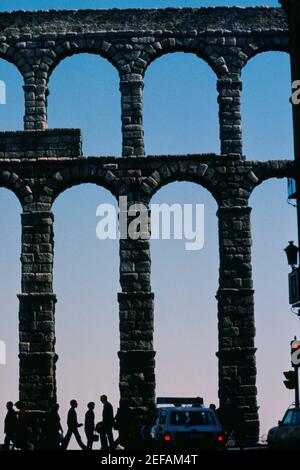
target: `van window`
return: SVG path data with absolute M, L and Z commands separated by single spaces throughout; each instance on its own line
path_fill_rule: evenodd
M 210 412 L 202 411 L 173 411 L 170 417 L 170 421 L 171 425 L 183 425 L 187 426 L 192 425 L 190 426 L 197 425 L 208 425 L 215 424 L 215 420 Z

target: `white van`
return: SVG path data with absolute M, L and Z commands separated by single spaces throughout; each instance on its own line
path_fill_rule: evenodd
M 225 447 L 225 440 L 221 425 L 214 410 L 210 408 L 205 408 L 203 404 L 203 399 L 199 398 L 163 398 L 157 398 L 157 405 L 165 405 L 157 408 L 157 417 L 151 433 L 152 438 L 163 446 L 187 448 L 196 448 L 221 449 Z

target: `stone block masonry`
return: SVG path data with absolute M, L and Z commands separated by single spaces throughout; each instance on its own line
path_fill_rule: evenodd
M 60 158 L 77 158 L 82 156 L 82 145 L 81 130 L 77 129 L 49 129 L 38 131 L 22 131 L 0 132 L 0 160 L 13 159 L 22 159 L 23 161 L 27 159 Z
M 242 89 L 241 72 L 247 61 L 257 54 L 267 51 L 289 51 L 288 29 L 286 15 L 282 9 L 257 7 L 253 8 L 220 8 L 141 10 L 91 10 L 0 13 L 0 56 L 17 67 L 24 79 L 24 131 L 0 133 L 0 185 L 14 192 L 22 205 L 22 279 L 19 314 L 20 358 L 20 398 L 32 412 L 45 411 L 56 399 L 55 305 L 56 297 L 53 291 L 53 265 L 55 222 L 52 212 L 53 201 L 66 189 L 79 184 L 92 183 L 106 188 L 117 198 L 126 195 L 129 201 L 148 206 L 154 194 L 163 186 L 174 181 L 190 181 L 207 188 L 218 204 L 220 267 L 219 271 L 218 310 L 219 347 L 217 353 L 219 364 L 219 396 L 222 407 L 230 397 L 245 411 L 247 441 L 252 444 L 257 442 L 259 434 L 256 381 L 254 297 L 251 258 L 251 212 L 249 201 L 252 191 L 269 178 L 297 177 L 300 163 L 285 159 L 266 162 L 251 161 L 244 157 L 242 147 L 242 120 L 240 105 Z M 143 110 L 143 87 L 148 65 L 162 55 L 178 51 L 195 54 L 201 60 L 205 60 L 215 73 L 218 93 L 220 131 L 220 154 L 174 155 L 145 156 L 144 149 Z M 120 72 L 121 120 L 123 141 L 122 158 L 101 156 L 85 158 L 82 154 L 80 129 L 47 129 L 47 105 L 48 87 L 53 70 L 65 57 L 84 52 L 92 53 L 110 62 Z M 120 326 L 120 402 L 127 401 L 142 424 L 155 404 L 155 352 L 153 348 L 154 318 L 154 294 L 151 288 L 151 261 L 149 240 L 120 240 L 120 291 L 118 295 Z
M 118 71 L 120 78 L 121 104 L 122 110 L 123 156 L 144 156 L 144 137 L 142 113 L 143 85 L 148 66 L 157 58 L 167 53 L 179 51 L 195 54 L 209 65 L 217 75 L 217 86 L 219 93 L 221 154 L 242 154 L 242 144 L 240 102 L 241 83 L 240 78 L 242 69 L 253 56 L 264 51 L 289 51 L 288 30 L 286 15 L 282 9 L 261 7 L 251 8 L 220 8 L 178 9 L 174 8 L 146 10 L 139 9 L 131 10 L 100 10 L 48 11 L 0 13 L 0 56 L 15 65 L 23 76 L 25 105 L 24 125 L 26 130 L 47 128 L 47 98 L 49 94 L 49 83 L 53 70 L 66 57 L 85 52 L 89 52 L 100 56 L 109 61 Z

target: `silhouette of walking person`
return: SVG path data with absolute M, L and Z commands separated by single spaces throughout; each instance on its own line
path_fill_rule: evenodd
M 18 423 L 18 419 L 16 411 L 13 408 L 13 402 L 10 401 L 6 403 L 7 413 L 4 422 L 4 431 L 5 435 L 4 446 L 4 450 L 9 450 L 11 444 L 12 444 L 14 448 L 17 431 Z
M 80 436 L 78 429 L 83 424 L 79 424 L 77 420 L 77 416 L 76 409 L 78 406 L 78 404 L 76 400 L 71 400 L 70 405 L 70 409 L 68 413 L 67 422 L 68 430 L 61 447 L 64 450 L 66 450 L 69 444 L 71 438 L 73 433 L 78 444 L 82 450 L 86 450 L 87 448 L 83 443 Z
M 45 422 L 45 430 L 44 428 L 46 443 L 46 448 L 53 449 L 58 449 L 60 440 L 60 431 L 62 434 L 63 430 L 61 424 L 61 420 L 58 412 L 59 408 L 59 404 L 53 404 L 50 409 L 46 417 Z
M 103 405 L 102 422 L 100 434 L 101 446 L 101 450 L 108 450 L 108 441 L 110 448 L 114 448 L 114 442 L 112 430 L 113 429 L 114 421 L 113 406 L 109 403 L 106 395 L 103 395 L 99 398 Z
M 88 406 L 88 410 L 85 415 L 85 419 L 84 428 L 87 439 L 87 448 L 91 450 L 93 445 L 94 440 L 95 420 L 95 416 L 94 412 L 95 404 L 94 402 L 89 402 L 87 406 Z

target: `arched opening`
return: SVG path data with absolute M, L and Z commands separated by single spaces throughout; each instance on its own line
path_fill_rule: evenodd
M 48 126 L 54 128 L 81 128 L 83 133 L 83 155 L 121 155 L 121 119 L 119 85 L 119 77 L 117 71 L 109 62 L 94 54 L 83 53 L 65 59 L 55 68 L 50 78 L 48 104 Z
M 6 61 L 1 59 L 0 62 L 0 131 L 22 130 L 23 128 L 24 104 L 23 77 L 15 65 Z
M 172 234 L 171 240 L 151 240 L 152 269 L 152 289 L 155 295 L 154 347 L 156 351 L 156 396 L 203 396 L 205 404 L 215 403 L 218 407 L 218 361 L 215 353 L 218 349 L 217 314 L 217 306 L 215 296 L 218 285 L 218 237 L 216 212 L 217 206 L 211 195 L 196 184 L 184 182 L 169 184 L 158 191 L 151 201 L 152 214 L 154 209 L 153 204 L 179 204 L 189 221 L 188 210 L 192 210 L 192 228 L 197 231 L 199 238 L 203 232 L 202 222 L 196 224 L 196 204 L 204 204 L 204 245 L 202 249 L 191 251 L 186 249 L 186 239 L 174 239 Z M 191 205 L 192 209 L 187 209 L 184 204 Z
M 293 158 L 293 139 L 292 110 L 289 100 L 291 93 L 290 62 L 289 55 L 281 52 L 269 52 L 260 54 L 251 59 L 242 72 L 243 87 L 242 96 L 242 107 L 244 154 L 248 160 L 263 160 Z
M 253 208 L 252 216 L 253 238 L 253 275 L 255 294 L 255 308 L 257 360 L 257 383 L 260 424 L 260 436 L 265 436 L 270 428 L 282 417 L 284 411 L 293 400 L 292 394 L 285 389 L 283 382 L 283 371 L 289 369 L 289 342 L 296 333 L 293 315 L 289 313 L 288 295 L 287 291 L 288 281 L 288 270 L 283 249 L 289 240 L 296 238 L 296 211 L 287 205 L 287 185 L 286 180 L 277 181 L 271 180 L 265 182 L 255 190 L 250 200 L 250 204 Z M 289 100 L 291 87 L 289 56 L 280 52 L 270 52 L 254 56 L 243 70 L 243 82 L 242 105 L 245 148 L 244 153 L 249 160 L 293 159 L 292 116 Z
M 1 353 L 5 352 L 5 357 L 0 357 L 1 405 L 2 409 L 1 416 L 5 416 L 5 405 L 7 401 L 16 401 L 19 397 L 19 361 L 18 357 L 19 351 L 19 337 L 18 318 L 19 304 L 17 295 L 21 290 L 21 274 L 20 263 L 21 241 L 21 222 L 20 218 L 21 208 L 19 201 L 12 191 L 0 188 L 0 282 L 1 302 L 0 329 Z M 23 130 L 24 103 L 23 78 L 16 66 L 8 61 L 0 59 L 0 131 L 15 130 Z M 3 426 L 0 426 L 0 442 L 4 442 Z
M 21 275 L 20 262 L 21 240 L 21 222 L 20 218 L 21 206 L 16 196 L 11 191 L 1 188 L 0 193 L 0 281 L 1 303 L 0 328 L 0 338 L 1 344 L 0 353 L 1 408 L 1 417 L 5 417 L 5 405 L 7 401 L 11 401 L 16 402 L 19 398 L 19 358 L 18 360 L 19 349 L 18 345 L 19 339 L 18 317 L 19 305 L 17 295 L 21 290 Z M 0 443 L 4 441 L 3 427 L 1 424 L 0 431 Z
M 118 240 L 99 240 L 96 235 L 96 227 L 99 219 L 96 215 L 96 208 L 101 204 L 111 204 L 117 208 L 116 201 L 109 192 L 94 185 L 82 185 L 67 190 L 59 196 L 54 205 L 55 224 L 54 291 L 57 295 L 56 314 L 56 350 L 59 357 L 57 364 L 57 389 L 63 428 L 66 429 L 66 420 L 70 399 L 76 399 L 79 405 L 77 411 L 79 422 L 83 422 L 88 402 L 93 401 L 96 405 L 95 411 L 96 423 L 100 421 L 102 414 L 101 395 L 106 394 L 116 410 L 119 400 L 118 380 L 119 376 L 118 353 L 119 347 L 119 326 L 117 296 L 119 290 L 118 279 L 119 262 L 118 251 L 119 247 Z M 86 441 L 83 429 L 80 429 L 81 437 Z M 77 446 L 75 439 L 70 448 Z
M 192 53 L 173 53 L 165 55 L 151 63 L 146 73 L 143 99 L 146 154 L 153 154 L 219 153 L 219 131 L 216 80 L 216 76 L 210 67 L 202 60 Z
M 283 383 L 284 378 L 283 371 L 290 369 L 290 342 L 299 330 L 299 322 L 296 316 L 291 313 L 288 300 L 288 274 L 290 269 L 287 264 L 286 256 L 283 250 L 288 244 L 288 240 L 297 240 L 296 209 L 287 205 L 286 194 L 286 180 L 270 180 L 265 182 L 254 191 L 250 201 L 252 207 L 253 247 L 253 271 L 255 295 L 255 307 L 257 362 L 258 378 L 257 376 L 258 402 L 261 428 L 260 432 L 261 436 L 266 435 L 269 429 L 277 424 L 278 420 L 282 418 L 285 411 L 294 400 L 294 392 L 286 389 Z

